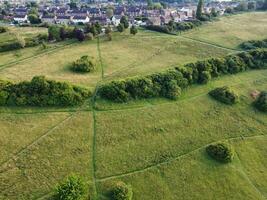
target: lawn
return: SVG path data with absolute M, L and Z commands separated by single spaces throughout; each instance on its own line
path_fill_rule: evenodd
M 234 48 L 234 49 L 238 48 L 238 45 L 243 42 L 249 40 L 259 40 L 267 38 L 267 12 L 252 12 L 250 13 L 246 13 L 234 15 L 233 16 L 221 17 L 219 21 L 209 23 L 199 28 L 183 34 L 182 36 L 189 37 L 198 40 L 221 46 L 229 48 Z
M 140 35 L 132 36 L 122 36 L 119 34 L 114 34 L 113 39 L 111 42 L 104 40 L 101 42 L 100 46 L 105 75 L 107 79 L 111 79 L 146 74 L 163 70 L 172 66 L 180 65 L 202 59 L 213 57 L 221 57 L 234 52 L 230 50 L 218 48 L 210 45 L 188 40 L 180 37 L 164 34 L 160 36 L 155 32 L 146 32 L 140 31 Z
M 0 170 L 0 186 L 1 190 L 0 199 L 36 199 L 52 192 L 56 184 L 70 174 L 75 173 L 83 176 L 88 183 L 91 192 L 92 188 L 92 155 L 92 126 L 93 128 L 92 114 L 88 112 L 80 112 L 69 115 L 68 113 L 23 115 L 9 115 L 1 116 L 1 127 L 5 128 L 5 132 L 1 132 L 1 138 L 6 138 L 1 141 L 1 153 L 4 156 L 14 154 L 13 159 L 1 163 Z M 12 129 L 11 122 L 19 124 L 18 127 Z M 17 141 L 18 145 L 13 142 L 11 141 Z M 5 160 L 1 156 L 1 161 Z

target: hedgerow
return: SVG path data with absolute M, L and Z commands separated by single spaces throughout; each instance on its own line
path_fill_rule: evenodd
M 228 87 L 226 86 L 222 87 L 220 87 L 213 90 L 209 92 L 209 95 L 213 97 L 215 99 L 223 103 L 231 105 L 237 103 L 239 98 L 237 94 L 235 94 L 235 92 Z
M 207 146 L 206 148 L 206 152 L 207 152 L 209 156 L 216 160 L 220 162 L 224 162 L 225 163 L 230 162 L 232 161 L 234 156 L 234 152 L 232 148 L 229 144 L 223 143 L 215 143 L 217 144 L 212 144 Z
M 73 62 L 72 66 L 72 70 L 76 72 L 90 72 L 94 71 L 96 66 L 94 60 L 88 56 L 82 56 L 82 57 L 74 62 Z
M 41 76 L 36 76 L 30 81 L 24 81 L 19 83 L 15 83 L 0 81 L 0 105 L 3 106 L 64 106 L 72 106 L 81 104 L 83 102 L 91 95 L 89 90 L 78 86 L 74 86 L 64 82 L 57 82 L 52 80 L 48 80 Z
M 76 175 L 72 175 L 68 177 L 64 181 L 56 186 L 56 191 L 55 198 L 53 199 L 60 200 L 80 200 L 84 199 L 86 192 L 86 187 L 84 181 L 78 176 Z
M 123 182 L 118 182 L 114 187 L 111 192 L 112 200 L 132 200 L 133 192 L 131 186 L 126 184 Z
M 213 58 L 202 61 L 198 61 L 194 63 L 189 63 L 181 67 L 177 67 L 173 69 L 164 72 L 151 74 L 151 75 L 110 82 L 99 87 L 98 95 L 103 98 L 117 102 L 126 102 L 133 99 L 157 97 L 163 97 L 171 99 L 177 99 L 183 89 L 192 84 L 205 84 L 210 81 L 210 79 L 226 74 L 235 74 L 250 69 L 260 69 L 267 68 L 267 49 L 259 49 L 246 52 L 242 52 L 235 55 L 230 55 L 223 58 Z
M 126 102 L 132 99 L 159 97 L 157 96 L 164 97 L 174 99 L 178 98 L 181 92 L 181 88 L 187 87 L 188 83 L 187 79 L 183 77 L 182 73 L 176 70 L 170 70 L 165 72 L 160 73 L 156 73 L 145 77 L 140 77 L 129 79 L 118 81 L 113 81 L 107 84 L 103 85 L 99 88 L 98 93 L 101 97 L 118 102 Z
M 267 112 L 267 93 L 266 91 L 262 91 L 259 95 L 254 103 L 255 107 L 259 110 L 265 112 Z
M 247 50 L 259 48 L 267 48 L 267 39 L 263 39 L 265 40 L 252 40 L 244 42 L 240 44 L 240 48 Z
M 0 44 L 0 52 L 4 52 L 9 51 L 21 49 L 25 47 L 31 47 L 36 46 L 48 40 L 48 35 L 46 34 L 40 34 L 35 37 L 29 38 L 25 38 L 25 39 L 20 37 L 16 37 L 14 40 Z

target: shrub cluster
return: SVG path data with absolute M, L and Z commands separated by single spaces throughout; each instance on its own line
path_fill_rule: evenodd
M 265 40 L 252 40 L 241 43 L 240 46 L 241 48 L 247 50 L 259 48 L 267 48 L 267 39 L 263 39 Z
M 234 156 L 234 152 L 231 146 L 227 144 L 223 143 L 215 143 L 217 144 L 212 144 L 207 146 L 206 148 L 206 152 L 207 152 L 209 156 L 216 160 L 220 162 L 224 162 L 225 163 L 230 162 L 232 161 Z
M 74 86 L 63 82 L 58 82 L 51 80 L 47 80 L 42 76 L 36 76 L 30 81 L 25 81 L 18 83 L 13 83 L 1 81 L 0 84 L 0 105 L 3 106 L 7 105 L 10 106 L 71 106 L 78 105 L 85 101 L 86 98 L 90 96 L 89 90 L 78 86 Z
M 159 32 L 164 33 L 170 34 L 171 33 L 168 27 L 169 26 L 164 25 L 166 26 L 152 25 L 147 25 L 143 27 L 146 28 L 146 29 Z
M 36 46 L 43 43 L 44 42 L 48 41 L 48 35 L 46 34 L 40 34 L 35 37 L 31 38 L 26 38 L 25 41 L 26 42 L 25 47 L 31 47 Z
M 132 200 L 133 192 L 131 186 L 126 184 L 123 182 L 120 182 L 116 183 L 116 184 L 111 192 L 112 198 L 112 200 Z
M 255 107 L 259 110 L 265 112 L 267 112 L 267 93 L 266 91 L 262 91 L 254 103 Z
M 4 33 L 8 31 L 8 28 L 6 27 L 0 26 L 0 33 Z
M 72 70 L 76 72 L 91 72 L 95 70 L 96 65 L 92 58 L 91 58 L 88 56 L 82 56 L 81 58 L 74 62 L 73 62 L 72 66 Z
M 213 97 L 215 99 L 223 103 L 231 105 L 237 103 L 239 98 L 237 94 L 235 94 L 235 92 L 228 87 L 226 86 L 222 87 L 220 87 L 213 90 L 209 92 L 209 95 Z
M 159 32 L 170 34 L 177 32 L 175 31 L 180 31 L 178 32 L 189 30 L 201 25 L 202 23 L 201 21 L 197 20 L 191 20 L 193 21 L 182 22 L 178 22 L 170 21 L 168 24 L 160 26 L 158 25 L 149 25 L 145 26 L 146 29 Z
M 187 64 L 182 67 L 175 67 L 177 68 L 165 72 L 152 74 L 144 77 L 140 77 L 111 82 L 103 85 L 99 88 L 98 93 L 99 96 L 106 99 L 118 102 L 127 102 L 128 100 L 141 98 L 162 97 L 173 99 L 178 98 L 181 92 L 181 90 L 192 84 L 206 84 L 211 78 L 226 74 L 233 74 L 244 71 L 248 69 L 252 69 L 267 68 L 267 50 L 261 49 L 256 50 L 252 50 L 248 52 L 244 52 L 234 55 L 230 55 L 224 58 L 214 58 Z
M 65 180 L 63 182 L 56 186 L 56 190 L 55 199 L 58 200 L 81 200 L 86 194 L 86 187 L 84 181 L 79 177 L 75 175 L 71 175 Z
M 35 37 L 31 38 L 25 38 L 25 39 L 21 37 L 16 36 L 16 38 L 14 40 L 10 41 L 0 44 L 0 52 L 4 52 L 8 51 L 17 50 L 26 47 L 31 47 L 36 46 L 48 40 L 48 35 L 46 34 L 40 34 Z

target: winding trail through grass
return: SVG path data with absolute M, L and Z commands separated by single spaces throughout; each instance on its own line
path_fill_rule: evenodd
M 267 199 L 265 195 L 264 195 L 262 191 L 259 190 L 250 178 L 243 168 L 243 166 L 240 158 L 238 152 L 235 152 L 235 156 L 238 161 L 240 165 L 240 168 L 237 169 L 236 167 L 235 169 L 240 172 L 247 181 L 263 199 Z
M 215 143 L 217 141 L 213 141 L 215 142 L 209 143 L 193 150 L 180 155 L 164 161 L 159 163 L 154 164 L 146 167 L 134 170 L 127 172 L 124 173 L 107 176 L 105 177 L 97 178 L 97 182 L 101 182 L 105 181 L 119 178 L 129 176 L 135 174 L 141 173 L 160 166 L 166 164 L 170 163 L 188 155 L 200 150 L 211 144 Z M 246 136 L 241 136 L 231 137 L 219 140 L 220 141 L 228 141 L 236 139 L 243 139 L 261 137 L 266 137 L 267 135 L 267 134 L 260 134 L 262 135 Z
M 62 120 L 58 123 L 54 125 L 46 131 L 39 137 L 32 141 L 27 145 L 20 149 L 20 150 L 13 154 L 11 158 L 9 158 L 6 160 L 0 163 L 0 168 L 7 163 L 13 160 L 14 160 L 20 155 L 34 145 L 40 141 L 51 133 L 55 130 L 60 126 L 72 118 L 74 114 L 73 113 L 71 114 Z
M 242 51 L 235 48 L 231 48 L 227 47 L 217 44 L 209 42 L 203 40 L 197 39 L 190 37 L 186 36 L 183 34 L 181 35 L 176 36 L 178 37 L 192 41 L 196 42 L 210 46 L 217 48 L 218 48 L 230 51 L 240 52 Z

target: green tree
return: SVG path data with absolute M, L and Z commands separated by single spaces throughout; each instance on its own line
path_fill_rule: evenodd
M 71 10 L 72 9 L 76 9 L 77 7 L 77 1 L 75 0 L 71 0 L 69 4 Z
M 30 9 L 30 10 L 28 14 L 30 14 L 28 15 L 33 14 L 37 16 L 39 15 L 37 8 L 34 8 Z
M 56 199 L 59 200 L 78 200 L 82 199 L 85 195 L 86 193 L 86 189 L 84 181 L 79 177 L 75 175 L 71 175 L 64 181 L 58 185 L 57 184 L 56 191 Z
M 55 25 L 51 25 L 53 26 L 49 26 L 48 31 L 49 36 L 49 40 L 54 40 L 59 41 L 61 40 L 60 33 L 60 27 L 59 27 Z
M 41 23 L 41 21 L 38 16 L 34 14 L 30 14 L 28 17 L 29 20 L 31 24 L 37 24 Z
M 105 34 L 110 42 L 112 39 L 112 31 L 110 26 L 109 26 L 105 28 Z
M 117 26 L 117 30 L 120 32 L 123 32 L 124 30 L 125 29 L 123 24 L 121 23 Z
M 131 26 L 130 31 L 130 33 L 134 35 L 137 34 L 138 30 L 136 27 L 137 26 L 132 25 L 134 26 Z
M 218 14 L 215 9 L 214 6 L 211 10 L 211 16 L 213 17 L 217 17 L 218 15 Z
M 111 8 L 108 8 L 106 11 L 106 15 L 110 18 L 113 16 L 114 12 L 115 11 Z
M 152 7 L 153 5 L 153 1 L 151 0 L 147 0 L 147 5 L 148 7 Z
M 203 10 L 204 3 L 203 0 L 199 0 L 198 3 L 197 7 L 196 16 L 197 19 L 201 19 Z
M 129 26 L 129 23 L 127 18 L 125 17 L 127 16 L 122 16 L 120 20 L 120 23 L 123 24 L 123 25 L 126 30 Z

